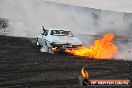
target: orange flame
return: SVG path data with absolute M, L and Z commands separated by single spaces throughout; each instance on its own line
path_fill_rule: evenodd
M 117 50 L 117 46 L 112 42 L 115 36 L 116 35 L 112 34 L 108 33 L 110 34 L 106 34 L 99 39 L 96 39 L 93 44 L 94 45 L 92 45 L 89 47 L 79 47 L 78 49 L 72 50 L 66 50 L 67 53 L 80 56 L 85 56 L 90 58 L 103 59 L 110 59 L 111 58 L 116 54 Z
M 86 71 L 84 71 L 84 66 L 81 71 L 82 77 L 84 78 L 88 78 L 89 76 L 88 72 Z

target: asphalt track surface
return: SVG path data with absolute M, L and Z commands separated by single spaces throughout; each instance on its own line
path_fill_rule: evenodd
M 0 39 L 0 88 L 81 88 L 78 78 L 80 76 L 80 72 L 82 67 L 87 65 L 87 69 L 89 72 L 91 80 L 92 79 L 132 79 L 132 61 L 112 60 L 99 60 L 91 59 L 84 57 L 80 57 L 69 55 L 65 53 L 59 52 L 61 53 L 52 54 L 44 53 L 40 52 L 40 48 L 35 45 L 35 39 L 24 38 L 16 37 L 2 36 L 1 34 Z M 95 87 L 98 88 L 115 88 L 113 87 Z M 114 87 L 117 88 L 132 88 L 130 87 Z M 85 87 L 88 88 L 90 87 Z

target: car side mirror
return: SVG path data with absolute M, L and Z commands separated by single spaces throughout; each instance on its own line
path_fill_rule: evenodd
M 44 35 L 44 33 L 41 33 L 41 35 Z

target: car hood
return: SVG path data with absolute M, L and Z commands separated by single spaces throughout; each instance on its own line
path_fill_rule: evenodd
M 58 44 L 64 44 L 69 43 L 73 45 L 81 45 L 82 43 L 82 41 L 75 37 L 65 36 L 56 36 L 56 39 L 52 41 L 55 42 Z M 55 38 L 55 37 L 54 36 L 54 38 Z

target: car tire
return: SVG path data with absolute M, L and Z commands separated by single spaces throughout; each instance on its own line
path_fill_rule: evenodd
M 43 46 L 42 48 L 41 46 L 41 52 L 48 52 L 48 47 L 44 45 Z
M 54 53 L 52 49 L 50 48 L 52 47 L 48 47 L 47 43 L 45 41 L 45 45 L 44 43 L 42 49 L 41 47 L 41 52 Z

